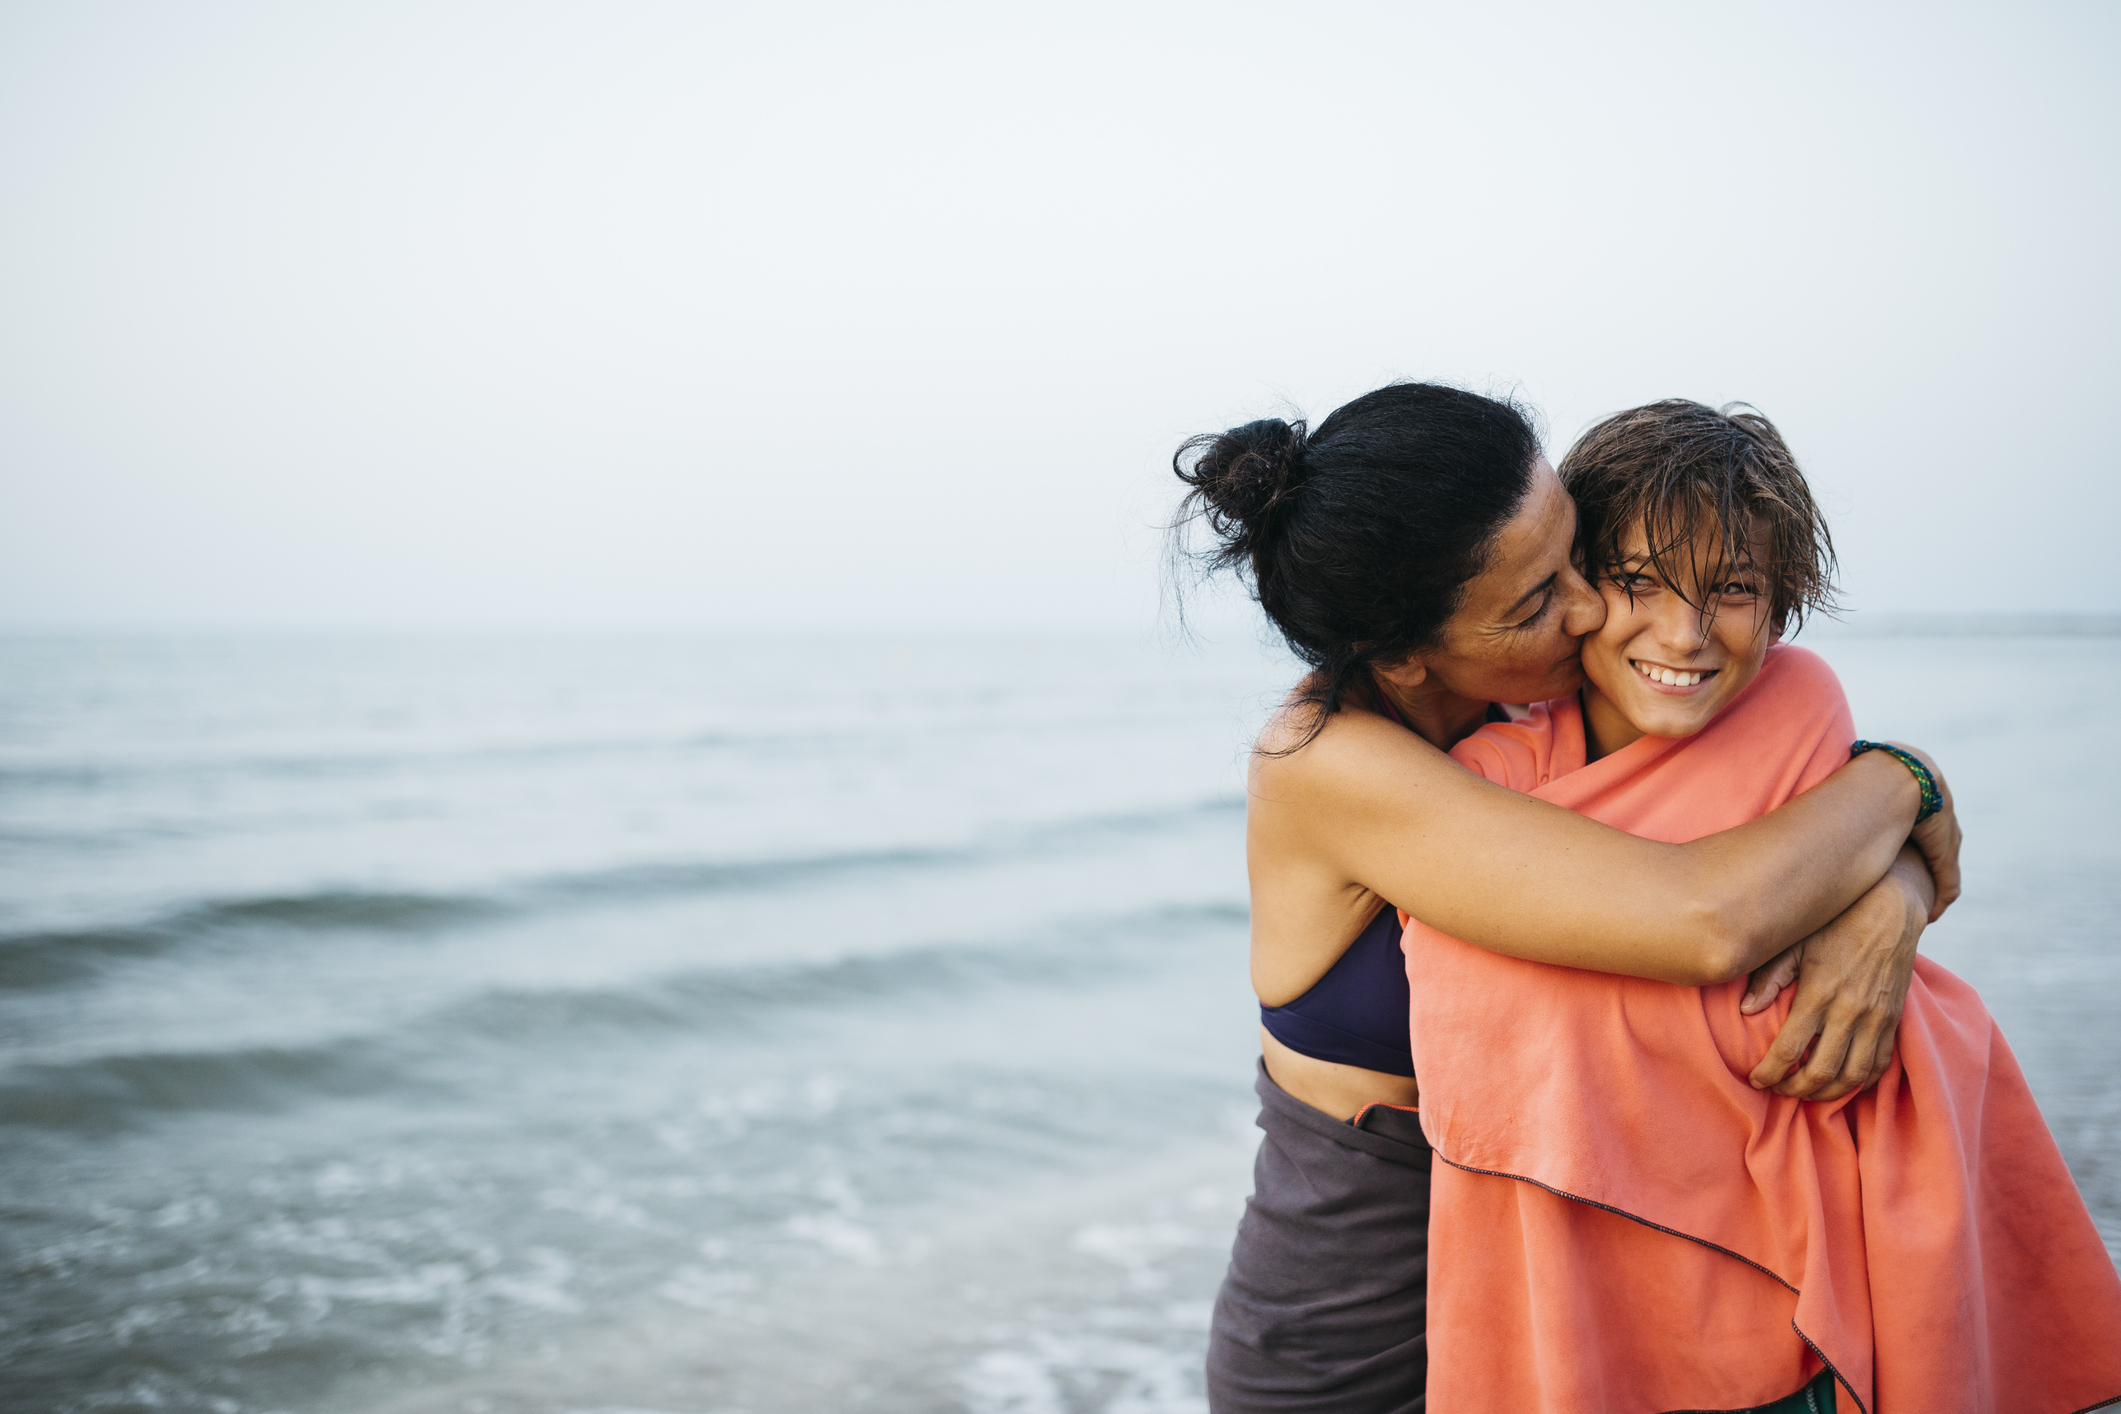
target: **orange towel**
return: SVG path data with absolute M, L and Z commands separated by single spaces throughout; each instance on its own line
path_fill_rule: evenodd
M 1892 1067 L 1874 1090 L 1834 1103 L 1804 1103 L 1752 1088 L 1746 1077 L 1787 1016 L 1789 996 L 1754 1018 L 1739 1014 L 1744 982 L 1697 989 L 1508 959 L 1410 922 L 1404 933 L 1423 1124 L 1437 1154 L 1430 1227 L 1429 1408 L 1450 1412 L 1740 1410 L 1790 1394 L 1826 1364 L 1865 1414 L 2008 1410 L 2069 1414 L 2121 1400 L 2121 1283 L 2003 1037 L 1970 986 L 1925 958 L 1917 962 Z M 1524 721 L 1486 726 L 1452 753 L 1483 776 L 1648 838 L 1685 842 L 1757 818 L 1843 765 L 1854 730 L 1838 681 L 1815 654 L 1778 646 L 1753 684 L 1706 731 L 1687 739 L 1645 738 L 1588 766 L 1576 700 L 1545 704 Z

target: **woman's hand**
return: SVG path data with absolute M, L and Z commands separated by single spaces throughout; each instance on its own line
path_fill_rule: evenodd
M 1740 1010 L 1755 1014 L 1794 980 L 1797 994 L 1783 1028 L 1749 1078 L 1754 1086 L 1801 1099 L 1832 1101 L 1877 1082 L 1890 1063 L 1919 940 L 1939 893 L 1925 855 L 1910 845 L 1883 879 L 1838 918 L 1754 972 Z
M 1935 883 L 1935 897 L 1927 921 L 1934 923 L 1961 894 L 1959 855 L 1963 834 L 1957 820 L 1952 793 L 1941 770 L 1929 755 L 1905 743 L 1889 743 L 1917 756 L 1930 771 L 1942 798 L 1942 805 L 1938 812 L 1914 828 L 1910 840 L 1921 852 Z

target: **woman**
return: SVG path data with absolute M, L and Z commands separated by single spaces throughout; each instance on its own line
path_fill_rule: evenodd
M 1574 567 L 1575 512 L 1522 413 L 1497 401 L 1434 385 L 1400 383 L 1355 399 L 1315 431 L 1269 419 L 1188 443 L 1175 466 L 1219 543 L 1212 562 L 1242 568 L 1267 615 L 1313 671 L 1262 732 L 1250 771 L 1248 813 L 1253 983 L 1262 1003 L 1262 1150 L 1211 1331 L 1207 1386 L 1213 1411 L 1422 1409 L 1428 1149 L 1418 1129 L 1395 906 L 1448 934 L 1511 956 L 1700 986 L 1741 976 L 1812 934 L 1796 1004 L 1757 1076 L 1793 1094 L 1846 1094 L 1882 1071 L 1925 915 L 1889 872 L 1924 868 L 1904 847 L 1921 802 L 1910 771 L 1878 752 L 1855 760 L 1813 791 L 1756 821 L 1682 846 L 1645 841 L 1475 778 L 1442 753 L 1489 717 L 1492 703 L 1543 702 L 1581 686 L 1579 639 L 1603 622 L 1603 603 Z M 1957 895 L 1957 826 L 1948 802 L 1919 835 L 1941 908 Z

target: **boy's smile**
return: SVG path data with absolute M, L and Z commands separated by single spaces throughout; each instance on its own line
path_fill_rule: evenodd
M 1640 525 L 1621 541 L 1622 561 L 1597 579 L 1607 606 L 1606 624 L 1583 642 L 1584 669 L 1589 682 L 1583 693 L 1586 733 L 1593 761 L 1645 736 L 1684 737 L 1700 731 L 1752 681 L 1772 640 L 1769 595 L 1764 575 L 1768 551 L 1765 533 L 1756 532 L 1733 562 L 1712 520 L 1691 544 L 1663 554 L 1664 572 L 1653 563 Z
M 1693 690 L 1718 674 L 1717 669 L 1676 669 L 1646 660 L 1630 658 L 1629 662 L 1651 685 L 1670 692 L 1682 694 Z

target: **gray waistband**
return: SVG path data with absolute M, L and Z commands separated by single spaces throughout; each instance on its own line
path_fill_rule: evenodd
M 1431 1164 L 1431 1149 L 1410 1114 L 1393 1127 L 1402 1131 L 1407 1137 L 1397 1138 L 1341 1121 L 1289 1095 L 1271 1079 L 1261 1059 L 1255 1087 L 1265 1110 L 1279 1121 L 1298 1126 L 1328 1140 L 1410 1168 L 1428 1170 Z

